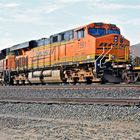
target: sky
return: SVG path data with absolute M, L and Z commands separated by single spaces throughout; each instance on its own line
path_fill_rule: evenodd
M 31 40 L 43 38 L 59 32 L 71 29 L 84 25 L 94 22 L 100 22 L 116 24 L 121 30 L 122 35 L 130 41 L 131 45 L 135 44 L 140 43 L 140 0 L 0 0 L 0 50 L 4 48 L 10 47 L 17 44 Z

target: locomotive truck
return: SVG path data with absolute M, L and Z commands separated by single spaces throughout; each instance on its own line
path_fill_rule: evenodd
M 117 26 L 113 24 L 99 23 L 91 23 L 91 24 L 65 31 L 52 35 L 47 38 L 43 38 L 36 40 L 32 40 L 19 44 L 18 44 L 6 49 L 3 49 L 0 53 L 0 80 L 2 84 L 18 85 L 31 84 L 62 83 L 80 83 L 84 82 L 89 84 L 95 82 L 105 82 L 118 83 L 124 80 L 128 82 L 131 76 L 127 75 L 128 71 L 132 68 L 130 57 L 130 42 L 121 34 L 120 30 Z

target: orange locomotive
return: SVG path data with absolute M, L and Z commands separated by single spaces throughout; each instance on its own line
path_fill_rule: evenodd
M 97 82 L 101 82 L 105 81 L 110 82 L 121 82 L 121 76 L 122 72 L 126 67 L 129 62 L 129 41 L 121 35 L 120 30 L 117 26 L 113 24 L 97 23 L 93 23 L 74 29 L 66 31 L 53 35 L 48 38 L 43 38 L 38 40 L 34 40 L 13 46 L 10 49 L 7 56 L 5 58 L 6 63 L 1 73 L 5 83 L 15 84 L 38 83 L 43 83 L 41 84 L 56 82 L 73 82 L 71 83 L 84 82 L 88 83 Z

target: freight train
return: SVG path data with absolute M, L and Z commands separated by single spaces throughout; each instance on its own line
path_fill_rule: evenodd
M 131 76 L 128 75 L 128 70 L 132 68 L 130 57 L 130 44 L 128 40 L 121 34 L 120 30 L 117 26 L 113 24 L 99 23 L 91 23 L 91 24 L 65 31 L 52 35 L 47 38 L 43 38 L 36 40 L 32 40 L 19 44 L 13 46 L 9 48 L 1 50 L 0 55 L 0 78 L 1 84 L 19 85 L 32 84 L 60 83 L 87 83 L 89 84 L 95 82 L 105 82 L 118 83 L 124 80 L 128 82 Z

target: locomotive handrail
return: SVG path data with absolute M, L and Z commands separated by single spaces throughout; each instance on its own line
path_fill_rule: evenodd
M 111 46 L 111 47 L 103 56 L 100 61 L 100 68 L 103 68 L 101 64 L 101 62 L 106 55 L 112 50 L 113 46 Z
M 98 59 L 99 61 L 99 58 L 103 55 L 105 51 L 105 47 L 103 47 L 103 50 L 101 54 L 95 61 L 95 71 L 97 67 L 96 65 Z

